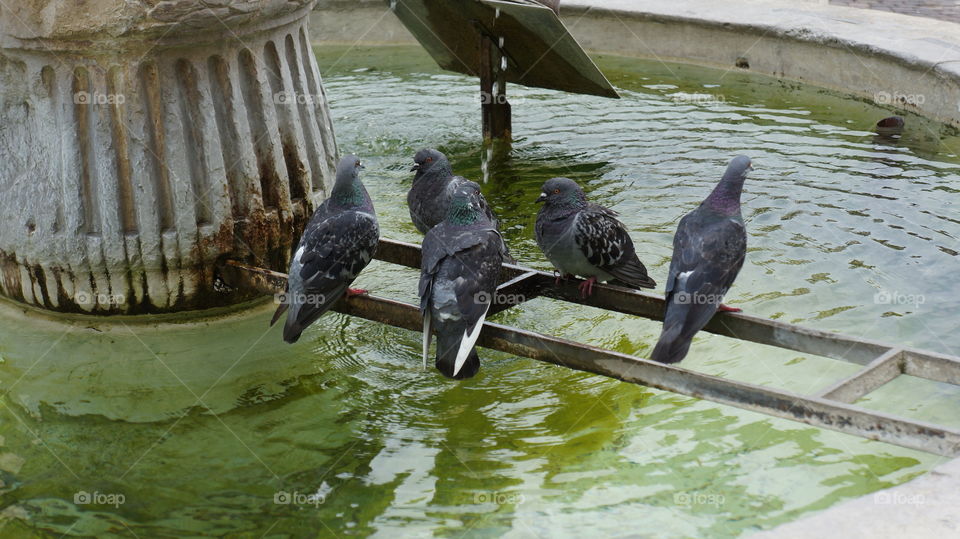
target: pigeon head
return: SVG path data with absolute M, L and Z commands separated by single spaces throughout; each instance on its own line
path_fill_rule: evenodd
M 364 190 L 359 178 L 359 171 L 364 168 L 358 156 L 352 155 L 345 155 L 340 161 L 337 167 L 335 182 L 331 197 L 338 203 L 342 205 L 358 205 L 364 203 Z
M 731 160 L 722 178 L 709 197 L 705 200 L 705 204 L 713 210 L 726 215 L 732 215 L 740 212 L 740 200 L 743 184 L 749 171 L 753 168 L 749 157 L 741 155 Z
M 415 154 L 414 159 L 414 164 L 410 171 L 416 171 L 415 180 L 420 178 L 428 172 L 434 170 L 438 172 L 445 171 L 452 175 L 452 171 L 447 157 L 442 153 L 434 149 L 422 149 Z
M 586 206 L 586 198 L 584 192 L 577 183 L 570 179 L 559 177 L 548 180 L 544 183 L 541 194 L 536 200 L 536 202 L 544 202 L 546 207 L 567 208 L 581 208 Z
M 473 223 L 479 220 L 485 216 L 483 196 L 480 191 L 480 186 L 476 183 L 471 181 L 467 181 L 458 186 L 452 195 L 447 215 L 447 219 L 452 223 L 458 225 L 465 225 Z

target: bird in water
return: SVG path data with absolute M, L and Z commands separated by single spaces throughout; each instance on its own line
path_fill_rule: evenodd
M 742 187 L 748 172 L 752 168 L 750 158 L 738 155 L 731 161 L 719 183 L 699 207 L 681 219 L 674 239 L 674 248 L 665 291 L 666 311 L 661 335 L 650 358 L 663 363 L 677 363 L 685 357 L 695 334 L 706 325 L 716 312 L 737 312 L 741 310 L 724 306 L 721 301 L 734 282 L 745 260 L 747 237 L 741 211 L 741 200 Z
M 594 283 L 608 281 L 634 288 L 654 288 L 656 284 L 638 257 L 626 227 L 619 220 L 615 211 L 587 201 L 583 191 L 576 182 L 567 178 L 553 178 L 544 183 L 541 194 L 536 201 L 544 203 L 537 215 L 535 230 L 537 244 L 563 278 L 578 275 L 586 279 L 579 287 L 582 297 L 590 297 Z
M 414 159 L 415 163 L 410 170 L 416 172 L 412 186 L 406 197 L 412 222 L 421 233 L 425 234 L 444 219 L 453 194 L 459 186 L 471 181 L 463 177 L 454 175 L 448 158 L 442 153 L 434 149 L 422 149 L 415 154 Z M 483 206 L 482 210 L 490 220 L 496 224 L 496 220 L 485 200 L 481 200 Z
M 306 226 L 290 265 L 286 296 L 277 309 L 271 321 L 271 326 L 288 310 L 282 338 L 289 343 L 296 343 L 303 331 L 344 295 L 365 294 L 365 290 L 354 290 L 349 287 L 374 256 L 379 241 L 379 226 L 372 202 L 359 177 L 359 171 L 364 167 L 355 155 L 346 155 L 338 164 L 335 183 L 330 196 L 316 210 Z
M 480 363 L 475 346 L 496 291 L 502 263 L 506 255 L 506 245 L 486 210 L 478 184 L 468 181 L 459 185 L 452 194 L 445 219 L 427 232 L 422 245 L 422 266 L 419 284 L 420 307 L 423 318 L 423 358 L 425 366 L 434 329 L 437 335 L 436 366 L 446 377 L 457 379 L 471 378 L 479 371 Z

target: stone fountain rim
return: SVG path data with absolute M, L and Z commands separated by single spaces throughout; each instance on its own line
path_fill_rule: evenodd
M 212 28 L 200 28 L 181 23 L 165 27 L 159 26 L 148 29 L 133 26 L 115 35 L 107 34 L 97 36 L 81 34 L 52 37 L 43 36 L 27 37 L 18 37 L 10 35 L 0 35 L 0 49 L 11 49 L 44 53 L 60 53 L 84 56 L 122 55 L 134 53 L 143 54 L 153 49 L 160 50 L 181 47 L 199 47 L 221 43 L 226 40 L 243 42 L 241 38 L 270 32 L 288 26 L 308 17 L 314 6 L 312 0 L 291 11 L 271 17 L 260 18 L 229 25 L 221 21 Z
M 563 0 L 560 15 L 570 31 L 586 50 L 596 53 L 652 59 L 722 69 L 734 69 L 736 53 L 721 46 L 686 48 L 691 43 L 740 38 L 757 39 L 753 47 L 745 47 L 746 56 L 755 56 L 758 61 L 750 61 L 749 72 L 836 91 L 853 98 L 861 98 L 960 128 L 960 24 L 869 9 L 819 4 L 809 0 L 731 0 L 720 3 L 710 0 Z M 346 20 L 335 15 L 365 9 L 378 12 L 383 2 L 366 0 L 350 3 L 334 0 L 321 1 L 312 19 L 314 44 L 410 44 L 417 43 L 395 17 L 385 18 L 358 41 L 353 35 L 362 28 L 350 27 L 351 34 L 337 32 Z M 916 107 L 908 103 L 879 103 L 877 95 L 900 87 L 910 90 L 902 93 L 940 96 Z M 644 42 L 627 24 L 632 23 L 663 25 L 672 31 L 657 34 L 663 40 Z M 610 24 L 601 32 L 580 21 L 607 18 Z M 765 40 L 776 42 L 777 47 L 756 46 Z M 814 54 L 800 50 L 805 46 L 816 46 Z

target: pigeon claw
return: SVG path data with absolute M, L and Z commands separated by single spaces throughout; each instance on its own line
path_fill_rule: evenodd
M 726 306 L 728 305 L 721 304 L 718 309 L 719 312 L 727 312 L 738 313 L 743 312 L 741 308 Z
M 579 290 L 582 298 L 585 299 L 591 296 L 592 292 L 593 286 L 597 281 L 596 277 L 592 277 L 582 282 L 579 286 Z
M 365 289 L 358 289 L 348 288 L 346 292 L 346 297 L 348 298 L 356 296 L 365 296 L 369 294 L 369 291 Z

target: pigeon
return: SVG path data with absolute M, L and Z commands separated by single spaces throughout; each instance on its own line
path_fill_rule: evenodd
M 445 376 L 456 379 L 470 378 L 479 371 L 480 361 L 474 346 L 480 334 L 485 317 L 495 295 L 502 263 L 506 254 L 506 245 L 484 207 L 478 184 L 468 181 L 457 186 L 453 193 L 445 219 L 427 233 L 422 245 L 422 266 L 419 284 L 420 307 L 423 318 L 423 358 L 425 367 L 433 329 L 437 335 L 436 367 Z
M 566 178 L 553 178 L 544 183 L 541 194 L 536 201 L 544 203 L 537 215 L 535 230 L 537 243 L 545 255 L 564 278 L 571 275 L 578 275 L 586 279 L 580 286 L 581 296 L 585 298 L 591 296 L 594 283 L 611 281 L 634 288 L 654 288 L 656 284 L 636 254 L 634 245 L 625 226 L 618 219 L 615 211 L 587 201 L 584 192 L 573 180 Z
M 283 330 L 283 339 L 290 344 L 296 342 L 303 331 L 344 295 L 363 294 L 367 291 L 350 289 L 350 285 L 373 258 L 379 241 L 379 226 L 372 202 L 359 177 L 359 170 L 364 168 L 356 155 L 346 155 L 338 164 L 335 183 L 330 197 L 317 208 L 306 227 L 291 262 L 286 296 L 277 309 L 271 321 L 271 327 L 285 311 L 289 310 Z
M 750 158 L 738 155 L 731 161 L 719 183 L 699 207 L 681 219 L 674 240 L 674 249 L 665 291 L 666 310 L 662 332 L 650 358 L 663 363 L 677 363 L 685 357 L 695 334 L 704 327 L 717 311 L 740 312 L 722 304 L 722 299 L 735 280 L 745 260 L 747 238 L 740 207 L 741 190 L 748 171 L 752 168 Z
M 454 176 L 448 158 L 442 153 L 434 149 L 422 149 L 416 153 L 411 171 L 416 171 L 412 186 L 406 197 L 412 222 L 421 233 L 425 234 L 444 219 L 453 194 L 457 187 L 471 181 L 461 176 Z M 483 211 L 492 222 L 496 223 L 496 219 L 485 200 L 481 198 Z

